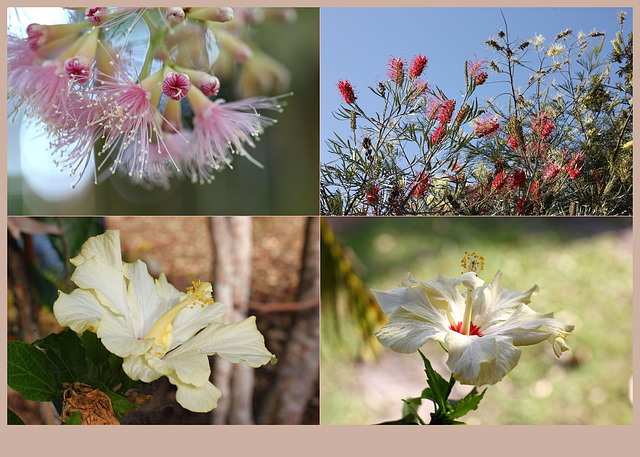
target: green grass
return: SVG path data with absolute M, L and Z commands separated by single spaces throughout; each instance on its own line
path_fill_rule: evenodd
M 619 231 L 631 228 L 631 218 L 366 218 L 344 224 L 344 219 L 331 221 L 344 245 L 353 251 L 367 287 L 384 290 L 396 287 L 407 271 L 420 280 L 434 279 L 439 273 L 452 277 L 461 273 L 460 261 L 465 251 L 475 251 L 486 259 L 485 270 L 479 276 L 489 283 L 498 269 L 503 273 L 501 286 L 521 292 L 538 283 L 541 291 L 533 297 L 531 307 L 538 312 L 555 312 L 556 318 L 576 327 L 568 342 L 572 350 L 557 360 L 547 343 L 523 348 L 519 365 L 499 383 L 490 387 L 478 410 L 466 416 L 467 422 L 477 424 L 631 424 L 632 406 L 628 397 L 629 380 L 632 373 L 632 267 L 631 244 L 622 245 Z M 354 361 L 339 346 L 351 344 L 331 336 L 329 328 L 323 328 L 321 393 L 322 424 L 368 423 L 371 419 L 354 371 Z M 446 359 L 446 354 L 435 347 L 430 356 Z M 398 416 L 402 399 L 398 398 Z

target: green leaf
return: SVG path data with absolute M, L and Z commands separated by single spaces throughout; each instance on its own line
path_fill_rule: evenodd
M 95 366 L 100 367 L 107 363 L 111 354 L 104 346 L 95 333 L 86 330 L 81 337 L 82 345 L 85 351 L 86 356 Z
M 43 339 L 36 341 L 36 345 L 46 351 L 47 358 L 55 365 L 59 372 L 58 377 L 61 384 L 66 382 L 71 383 L 75 382 L 79 377 L 88 372 L 88 366 L 80 338 L 71 329 L 67 329 L 57 334 L 51 334 Z
M 433 397 L 432 401 L 443 411 L 447 411 L 447 404 L 446 402 L 451 389 L 450 382 L 446 381 L 443 377 L 434 370 L 429 360 L 425 356 L 419 349 L 419 352 L 423 360 L 425 368 L 425 372 L 427 375 L 427 382 L 431 390 Z
M 132 411 L 138 408 L 138 406 L 129 402 L 125 397 L 116 393 L 112 391 L 108 391 L 104 393 L 106 393 L 109 397 L 111 401 L 114 413 L 118 419 L 122 414 L 127 412 Z
M 421 425 L 420 423 L 414 420 L 410 417 L 402 417 L 404 418 L 394 421 L 389 421 L 377 424 L 378 425 Z
M 452 419 L 459 418 L 465 415 L 469 412 L 477 409 L 479 404 L 483 397 L 487 389 L 485 388 L 481 394 L 477 394 L 475 387 L 469 394 L 459 401 L 453 405 L 453 411 L 448 414 L 448 417 Z
M 7 425 L 25 425 L 21 418 L 19 416 L 9 409 L 7 409 Z
M 49 365 L 47 357 L 44 352 L 35 347 L 23 342 L 11 341 L 7 345 L 7 380 L 9 387 L 18 392 L 27 400 L 38 401 L 51 401 L 60 395 L 56 382 Z
M 81 417 L 79 411 L 75 410 L 64 423 L 63 425 L 81 425 Z
M 422 403 L 421 398 L 412 398 L 408 399 L 403 399 L 404 403 L 402 413 L 404 418 L 405 417 L 410 415 L 414 415 L 417 409 L 421 404 Z

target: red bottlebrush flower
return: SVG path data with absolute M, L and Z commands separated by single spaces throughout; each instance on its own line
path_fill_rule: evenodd
M 376 205 L 379 199 L 379 192 L 380 186 L 378 185 L 374 185 L 366 192 L 366 196 L 367 202 L 369 205 L 374 206 Z
M 171 72 L 166 72 L 162 85 L 162 92 L 168 97 L 173 100 L 180 100 L 186 97 L 192 85 L 187 75 Z
M 446 129 L 444 124 L 440 124 L 434 132 L 431 139 L 434 147 L 438 145 L 442 140 L 443 139 L 446 132 Z
M 348 80 L 341 81 L 341 79 L 338 83 L 338 88 L 345 103 L 350 104 L 354 103 L 357 98 L 354 92 L 354 90 L 351 84 Z
M 579 175 L 580 171 L 578 168 L 575 168 L 570 170 L 569 175 L 571 179 L 574 179 Z
M 429 87 L 428 83 L 419 79 L 415 79 L 412 83 L 410 91 L 411 91 L 411 101 L 413 102 L 418 98 L 422 96 L 428 91 Z
M 419 55 L 415 57 L 412 62 L 412 67 L 409 74 L 411 79 L 415 79 L 419 77 L 422 73 L 427 64 L 428 60 L 426 55 Z
M 441 124 L 447 124 L 451 120 L 453 113 L 455 109 L 455 104 L 456 104 L 455 100 L 446 100 L 442 105 L 440 109 L 439 120 Z
M 421 199 L 425 197 L 427 190 L 429 186 L 430 175 L 425 173 L 421 173 L 415 177 L 415 181 L 418 183 L 415 187 L 412 193 L 412 196 L 416 197 Z
M 497 192 L 501 192 L 504 188 L 507 181 L 507 176 L 505 172 L 504 171 L 500 171 L 496 176 L 492 184 L 492 186 Z
M 401 86 L 404 81 L 404 69 L 405 61 L 400 58 L 393 58 L 388 62 L 387 77 L 395 82 L 397 86 Z
M 580 151 L 573 157 L 565 168 L 567 171 L 571 169 L 578 168 L 582 165 L 584 158 L 584 152 Z
M 475 126 L 473 134 L 478 136 L 478 138 L 489 136 L 493 134 L 499 129 L 500 125 L 496 117 L 487 117 L 474 120 Z
M 555 126 L 553 122 L 549 117 L 549 116 L 546 112 L 542 112 L 537 115 L 534 119 L 532 125 L 532 130 L 543 140 L 547 138 L 552 132 Z
M 510 187 L 513 189 L 518 188 L 524 188 L 526 179 L 524 169 L 515 169 L 509 178 Z

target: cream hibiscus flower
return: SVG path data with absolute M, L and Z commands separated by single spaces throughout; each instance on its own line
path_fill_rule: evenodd
M 103 234 L 89 239 L 83 246 L 80 254 L 70 261 L 77 267 L 71 278 L 78 288 L 68 294 L 60 292 L 54 307 L 54 314 L 59 323 L 79 333 L 86 331 L 95 332 L 109 351 L 123 358 L 123 369 L 131 379 L 150 382 L 165 375 L 177 388 L 176 399 L 184 408 L 197 412 L 207 412 L 216 407 L 222 392 L 209 381 L 210 371 L 208 356 L 216 354 L 234 363 L 244 361 L 249 367 L 259 367 L 270 361 L 275 364 L 275 356 L 266 349 L 264 339 L 255 324 L 255 316 L 236 323 L 223 325 L 222 317 L 227 311 L 226 305 L 212 300 L 210 283 L 195 281 L 185 294 L 170 285 L 163 273 L 156 281 L 149 275 L 146 264 L 141 261 L 126 263 L 122 262 L 119 231 L 108 231 Z
M 538 291 L 537 285 L 524 292 L 514 292 L 499 286 L 501 272 L 497 273 L 490 284 L 485 285 L 475 272 L 484 260 L 473 255 L 463 259 L 463 265 L 469 265 L 469 271 L 456 278 L 442 276 L 430 281 L 414 280 L 409 273 L 402 282 L 401 287 L 387 291 L 372 291 L 384 313 L 390 314 L 389 322 L 374 334 L 382 344 L 400 353 L 411 353 L 416 351 L 430 339 L 440 342 L 449 354 L 447 364 L 454 376 L 460 383 L 478 386 L 497 383 L 518 364 L 521 352 L 518 346 L 533 345 L 546 340 L 550 342 L 557 357 L 569 349 L 565 341 L 574 327 L 555 320 L 552 313 L 545 314 L 537 313 L 527 306 L 533 293 Z M 462 295 L 457 288 L 462 285 L 466 290 Z

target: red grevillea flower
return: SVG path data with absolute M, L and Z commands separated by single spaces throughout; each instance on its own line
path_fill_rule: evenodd
M 496 117 L 485 117 L 474 120 L 475 126 L 473 134 L 476 135 L 480 138 L 490 135 L 494 133 L 499 129 L 500 125 Z
M 413 58 L 412 65 L 409 75 L 411 79 L 416 79 L 421 75 L 425 68 L 428 62 L 426 55 L 420 55 L 420 54 Z
M 380 186 L 378 185 L 374 185 L 366 192 L 366 196 L 367 202 L 369 205 L 374 206 L 378 203 Z
M 496 176 L 492 184 L 492 186 L 497 192 L 501 192 L 504 188 L 507 181 L 507 176 L 505 172 L 504 171 L 500 171 Z
M 517 204 L 516 205 L 516 210 L 519 214 L 520 213 L 527 209 L 531 202 L 530 200 L 523 196 L 519 199 Z
M 569 175 L 571 179 L 575 179 L 580 173 L 580 169 L 578 168 L 574 168 L 569 171 Z
M 540 186 L 538 181 L 534 181 L 536 182 L 532 182 L 530 186 L 529 193 L 533 198 L 539 198 L 541 193 Z
M 557 164 L 553 163 L 550 163 L 545 166 L 542 172 L 543 179 L 547 180 L 551 180 L 555 178 L 559 173 L 560 172 L 560 168 Z
M 482 58 L 479 62 L 476 57 L 474 53 L 474 63 L 469 62 L 468 73 L 469 77 L 473 79 L 478 87 L 483 84 L 486 80 L 488 76 L 484 70 L 486 69 L 486 60 Z
M 412 192 L 412 196 L 422 199 L 426 194 L 429 186 L 430 176 L 429 174 L 423 172 L 415 177 L 415 181 L 417 184 Z
M 444 124 L 440 124 L 434 132 L 431 139 L 432 143 L 434 147 L 438 145 L 443 139 L 445 135 L 446 131 L 446 128 Z
M 181 100 L 187 95 L 192 85 L 187 75 L 173 72 L 167 71 L 162 84 L 162 92 L 168 97 L 174 100 Z
M 354 92 L 354 90 L 351 84 L 348 80 L 341 81 L 341 79 L 338 83 L 338 88 L 345 103 L 350 104 L 354 103 L 357 98 Z
M 524 188 L 526 183 L 525 173 L 523 169 L 515 169 L 509 178 L 510 187 L 513 189 L 518 188 Z
M 388 62 L 387 77 L 396 83 L 395 84 L 400 87 L 404 81 L 404 67 L 405 63 L 404 59 L 400 58 L 393 58 Z
M 534 119 L 532 125 L 532 129 L 540 138 L 544 140 L 551 134 L 555 126 L 553 122 L 549 117 L 549 116 L 546 112 L 542 112 L 537 115 Z
M 442 105 L 440 109 L 439 120 L 441 124 L 447 124 L 451 120 L 456 104 L 455 100 L 446 100 Z

